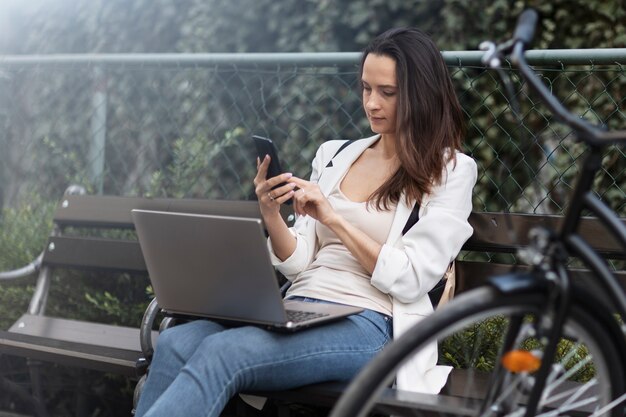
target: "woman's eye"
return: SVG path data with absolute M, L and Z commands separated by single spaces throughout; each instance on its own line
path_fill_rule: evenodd
M 395 91 L 383 91 L 383 94 L 386 96 L 390 97 L 394 95 L 395 95 Z

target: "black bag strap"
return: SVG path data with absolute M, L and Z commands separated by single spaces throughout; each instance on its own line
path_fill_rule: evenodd
M 419 211 L 420 207 L 419 202 L 416 202 L 408 219 L 402 231 L 403 236 L 414 224 L 416 224 L 419 219 Z M 347 140 L 341 145 L 333 156 L 327 164 L 325 168 L 334 167 L 332 162 L 335 157 L 348 146 L 356 140 Z
M 356 140 L 348 140 L 342 144 L 338 149 L 326 166 L 326 168 L 332 167 L 333 166 L 332 161 L 338 154 L 348 146 L 354 142 Z
M 428 295 L 433 306 L 433 309 L 437 307 L 443 295 L 445 288 L 446 284 L 446 280 L 444 276 L 428 293 Z M 419 219 L 419 211 L 420 207 L 419 202 L 416 202 L 408 219 L 403 229 L 402 234 L 403 236 Z
M 434 308 L 436 308 L 443 294 L 445 287 L 445 280 L 443 277 L 436 285 L 433 289 L 430 290 L 428 294 L 431 302 Z M 416 202 L 406 223 L 402 231 L 402 235 L 406 234 L 411 227 L 417 223 L 419 219 L 419 214 L 420 206 L 419 202 Z M 326 166 L 328 168 L 333 166 L 332 160 L 343 150 L 348 146 L 354 142 L 354 140 L 346 140 L 338 149 Z
M 402 231 L 402 235 L 406 234 L 411 227 L 416 224 L 419 219 L 419 211 L 420 207 L 419 202 L 416 202 L 408 219 Z

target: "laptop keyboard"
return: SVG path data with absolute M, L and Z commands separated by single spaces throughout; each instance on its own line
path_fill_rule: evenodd
M 289 321 L 297 323 L 314 319 L 324 317 L 330 315 L 326 313 L 307 312 L 305 311 L 293 310 L 286 310 L 288 322 Z

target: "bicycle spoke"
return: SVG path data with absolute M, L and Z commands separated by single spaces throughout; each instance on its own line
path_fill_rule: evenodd
M 495 401 L 493 406 L 491 408 L 497 407 L 501 404 L 504 404 L 506 408 L 506 406 L 512 406 L 516 408 L 515 405 L 519 402 L 517 401 L 520 397 L 520 395 L 513 396 L 512 398 L 507 398 L 509 394 L 513 395 L 513 391 L 517 389 L 522 382 L 522 378 L 518 377 L 519 378 L 514 378 L 515 381 L 509 384 L 505 390 L 503 390 Z M 491 411 L 497 411 L 496 409 Z
M 583 392 L 588 390 L 590 388 L 597 385 L 597 380 L 593 379 L 581 387 L 576 387 L 569 390 L 563 391 L 551 397 L 549 401 L 542 402 L 541 404 L 542 406 L 547 405 L 574 395 L 577 392 L 582 390 Z
M 583 367 L 591 362 L 593 358 L 588 354 L 584 359 L 579 362 L 574 366 L 555 379 L 553 383 L 549 383 L 550 381 L 546 385 L 546 390 L 540 402 L 544 402 L 549 403 L 553 401 L 548 401 L 547 397 L 552 394 L 553 391 L 560 386 L 574 375 Z M 562 362 L 566 362 L 565 360 Z
M 618 406 L 623 402 L 626 402 L 626 393 L 625 393 L 618 398 L 608 404 L 595 412 L 591 415 L 588 417 L 597 417 L 609 411 Z

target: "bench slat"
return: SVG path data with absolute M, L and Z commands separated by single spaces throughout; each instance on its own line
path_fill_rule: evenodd
M 57 208 L 54 219 L 55 223 L 62 227 L 69 226 L 123 228 L 130 228 L 134 227 L 132 221 L 131 214 L 131 210 L 136 208 L 165 211 L 169 205 L 169 200 L 165 199 L 150 199 L 134 197 L 99 196 L 81 195 L 72 195 L 63 197 Z
M 26 314 L 20 317 L 8 331 L 0 331 L 0 352 L 14 355 L 101 371 L 117 373 L 137 377 L 136 362 L 143 357 L 140 345 L 139 329 L 128 327 Z M 152 331 L 153 346 L 157 344 L 158 331 Z
M 419 415 L 427 415 L 431 412 L 438 416 L 443 414 L 462 415 L 474 416 L 482 405 L 480 400 L 486 395 L 485 389 L 488 385 L 489 375 L 462 369 L 453 369 L 446 384 L 440 394 L 434 395 L 398 390 L 386 389 L 377 401 L 376 411 L 391 414 L 407 415 L 405 413 L 419 410 Z M 594 412 L 592 404 L 581 404 L 568 412 L 573 416 L 586 416 Z M 552 393 L 556 395 L 562 392 L 573 392 L 581 384 L 571 381 L 565 381 Z M 569 395 L 554 402 L 550 405 L 557 408 L 570 399 Z M 584 396 L 593 396 L 596 392 L 596 388 L 588 388 Z
M 43 316 L 24 314 L 10 327 L 9 332 L 29 335 L 99 346 L 139 352 L 141 350 L 139 334 L 139 329 L 125 326 L 120 326 Z M 153 331 L 153 344 L 155 344 L 159 332 Z
M 512 272 L 514 265 L 509 265 L 503 264 L 472 261 L 456 261 L 456 292 L 459 293 L 484 285 L 489 277 L 506 274 Z M 587 282 L 592 282 L 596 277 L 591 271 L 579 269 L 570 269 L 571 277 L 577 282 L 583 285 Z M 626 271 L 613 271 L 618 281 L 626 292 Z M 529 266 L 523 265 L 517 265 L 517 271 L 527 271 Z M 590 290 L 598 290 L 597 288 L 590 286 Z
M 401 415 L 408 410 L 414 410 L 416 405 L 420 405 L 420 412 L 424 410 L 445 410 L 453 414 L 457 414 L 461 405 L 467 408 L 467 401 L 460 402 L 459 398 L 442 393 L 441 395 L 429 395 L 386 388 L 376 402 L 373 411 L 388 414 L 398 413 Z M 281 391 L 256 391 L 251 394 L 270 398 L 289 403 L 302 403 L 331 408 L 343 393 L 348 385 L 344 382 L 327 382 Z M 454 380 L 456 385 L 462 385 L 465 377 L 463 371 L 453 369 L 450 381 Z
M 480 400 L 474 400 L 470 398 L 463 398 L 448 396 L 444 394 L 436 395 L 431 395 L 405 391 L 388 389 L 384 391 L 380 398 L 378 398 L 375 409 L 378 412 L 390 415 L 408 415 L 404 413 L 411 413 L 419 409 L 419 415 L 430 415 L 437 416 L 450 414 L 456 416 L 461 415 L 474 416 L 480 408 L 481 404 Z
M 76 268 L 86 268 L 125 271 L 146 274 L 147 270 L 140 246 L 137 241 L 105 239 L 101 238 L 83 237 L 52 236 L 49 240 L 42 260 L 43 264 Z
M 448 413 L 455 415 L 474 415 L 481 405 L 480 401 L 485 395 L 485 389 L 488 385 L 489 374 L 473 372 L 465 369 L 452 369 L 451 373 L 446 384 L 438 395 L 425 394 L 388 388 L 383 390 L 372 411 L 389 415 L 411 415 L 418 409 L 420 415 L 428 415 L 430 411 L 437 416 Z M 328 382 L 315 384 L 284 391 L 258 391 L 251 394 L 263 396 L 286 402 L 313 404 L 325 407 L 332 407 L 347 388 L 347 382 Z M 587 404 L 572 411 L 574 415 L 589 415 L 592 411 Z M 563 392 L 573 389 L 579 383 L 566 381 L 555 392 Z M 556 407 L 568 398 L 564 397 L 560 402 L 555 402 Z M 593 387 L 588 393 L 593 394 Z
M 137 360 L 143 357 L 141 352 L 78 343 L 4 331 L 0 331 L 0 352 L 7 354 L 62 364 L 105 372 L 109 372 L 136 377 L 137 373 L 136 366 Z
M 542 226 L 556 230 L 562 222 L 563 216 L 545 215 L 520 214 L 488 213 L 479 213 L 473 212 L 468 220 L 474 229 L 473 235 L 464 246 L 465 250 L 514 253 L 519 246 L 528 245 L 528 233 L 533 227 Z M 591 246 L 602 254 L 612 259 L 626 259 L 626 254 L 624 250 L 613 237 L 609 235 L 600 222 L 594 218 L 586 217 L 581 220 L 579 233 Z M 517 242 L 512 241 L 509 229 L 509 221 L 517 235 Z M 622 219 L 622 223 L 626 224 L 626 219 Z
M 257 201 L 225 200 L 184 199 L 171 199 L 161 198 L 153 199 L 134 197 L 127 197 L 80 195 L 71 195 L 62 199 L 57 208 L 54 220 L 61 227 L 75 226 L 80 227 L 134 228 L 131 215 L 131 209 L 137 209 L 204 214 L 243 217 L 261 218 L 259 207 Z M 282 205 L 281 214 L 288 224 L 292 224 L 294 220 L 291 207 Z

